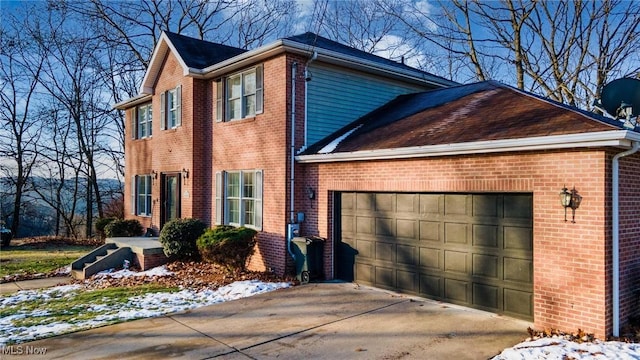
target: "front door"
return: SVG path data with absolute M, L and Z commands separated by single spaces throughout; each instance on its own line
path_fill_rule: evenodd
M 180 218 L 180 192 L 180 174 L 162 174 L 162 200 L 161 224 L 162 226 L 173 219 Z

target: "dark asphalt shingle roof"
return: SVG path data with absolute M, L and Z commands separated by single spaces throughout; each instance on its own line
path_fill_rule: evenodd
M 409 70 L 423 73 L 429 77 L 438 78 L 451 83 L 451 80 L 414 68 L 405 64 L 375 55 L 323 37 L 311 32 L 308 32 L 301 34 L 285 38 L 285 39 L 307 45 L 311 48 L 315 47 L 329 50 L 380 64 L 395 67 L 404 70 Z
M 316 154 L 324 147 L 353 129 L 358 128 L 341 141 L 331 153 L 398 148 L 495 140 L 515 139 L 539 136 L 560 135 L 623 129 L 621 122 L 534 95 L 494 81 L 476 83 L 399 96 L 390 102 L 362 117 L 333 134 L 308 148 L 302 155 Z
M 165 34 L 171 42 L 187 66 L 191 68 L 202 69 L 246 52 L 247 50 L 197 39 L 175 33 L 165 32 Z

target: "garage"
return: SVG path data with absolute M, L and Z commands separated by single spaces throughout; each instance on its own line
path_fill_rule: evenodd
M 336 194 L 336 236 L 336 274 L 340 279 L 421 296 L 529 320 L 533 320 L 533 276 L 532 195 L 528 193 L 438 193 L 389 193 L 344 192 Z

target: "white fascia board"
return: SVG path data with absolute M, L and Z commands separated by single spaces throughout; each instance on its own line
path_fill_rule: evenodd
M 165 57 L 169 51 L 173 52 L 182 68 L 185 76 L 189 74 L 189 69 L 184 61 L 164 32 L 163 32 L 155 48 L 147 70 L 143 79 L 142 84 L 140 89 L 140 93 L 147 94 L 153 94 L 153 86 L 161 68 Z
M 444 156 L 449 156 L 503 152 L 510 152 L 595 147 L 612 147 L 629 148 L 632 141 L 640 141 L 640 133 L 624 130 L 609 131 L 564 135 L 549 136 L 515 139 L 472 142 L 388 149 L 372 150 L 327 154 L 300 155 L 295 158 L 298 163 L 311 163 L 357 161 L 399 159 Z
M 134 106 L 151 100 L 152 96 L 151 94 L 141 94 L 136 96 L 118 103 L 112 106 L 113 109 L 124 110 L 125 110 Z

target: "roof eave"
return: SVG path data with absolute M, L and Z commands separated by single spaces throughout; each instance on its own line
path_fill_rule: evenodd
M 480 141 L 463 143 L 421 146 L 390 149 L 368 150 L 338 153 L 302 155 L 296 156 L 296 161 L 300 163 L 317 163 L 376 160 L 400 159 L 480 154 L 503 152 L 513 152 L 595 147 L 607 147 L 630 148 L 632 142 L 640 141 L 640 133 L 626 130 L 615 130 L 598 132 L 564 135 L 547 136 L 502 140 Z
M 116 104 L 112 107 L 113 109 L 124 110 L 125 110 L 132 107 L 137 105 L 143 103 L 150 101 L 152 99 L 152 95 L 150 94 L 140 94 L 136 96 L 123 101 Z
M 169 51 L 173 52 L 183 70 L 183 74 L 186 75 L 189 73 L 189 69 L 177 50 L 165 33 L 163 32 L 155 48 L 147 70 L 143 79 L 140 89 L 140 94 L 153 94 L 154 90 L 154 84 L 157 77 L 164 62 L 164 60 Z

